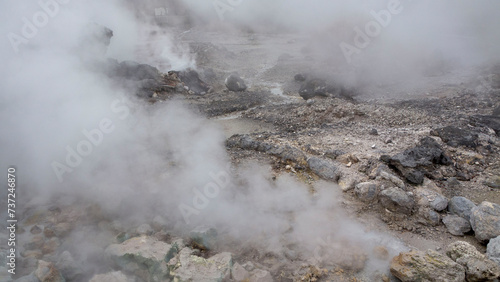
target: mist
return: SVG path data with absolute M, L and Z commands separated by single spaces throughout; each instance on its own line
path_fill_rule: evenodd
M 273 179 L 270 167 L 250 163 L 233 167 L 225 150 L 225 136 L 221 126 L 187 107 L 181 99 L 148 105 L 137 98 L 133 90 L 96 70 L 99 63 L 111 58 L 121 61 L 130 60 L 153 65 L 163 72 L 196 68 L 196 61 L 185 43 L 177 41 L 170 29 L 157 27 L 146 15 L 153 13 L 158 2 L 105 1 L 57 1 L 57 8 L 42 27 L 31 28 L 26 37 L 26 20 L 33 22 L 34 16 L 44 9 L 37 3 L 25 1 L 0 3 L 2 41 L 0 47 L 0 117 L 1 121 L 0 152 L 4 170 L 10 165 L 16 166 L 19 179 L 19 207 L 62 205 L 84 202 L 98 203 L 105 214 L 131 229 L 160 215 L 170 229 L 181 237 L 199 225 L 215 226 L 226 240 L 284 255 L 295 244 L 303 244 L 293 249 L 304 259 L 315 259 L 319 241 L 331 240 L 371 251 L 376 245 L 385 245 L 392 255 L 405 248 L 398 243 L 392 243 L 389 236 L 367 231 L 344 214 L 339 203 L 341 196 L 336 184 L 321 182 L 313 187 L 315 192 L 310 194 L 311 187 L 286 174 Z M 316 61 L 326 61 L 330 70 L 344 69 L 380 81 L 406 80 L 421 75 L 430 64 L 471 65 L 498 60 L 500 55 L 495 47 L 500 43 L 500 3 L 493 1 L 458 2 L 454 1 L 401 1 L 399 13 L 391 16 L 390 22 L 362 48 L 355 46 L 356 27 L 364 28 L 374 18 L 370 12 L 387 9 L 387 1 L 256 1 L 243 1 L 220 14 L 211 1 L 185 0 L 184 4 L 191 18 L 191 25 L 204 25 L 206 30 L 232 32 L 283 32 L 301 35 Z M 87 34 L 91 23 L 107 27 L 114 32 L 108 49 L 103 51 Z M 68 241 L 81 242 L 82 251 L 93 243 L 85 241 L 89 231 L 76 230 Z M 340 46 L 343 41 L 360 49 L 347 59 Z M 370 256 L 371 271 L 389 263 Z M 155 42 L 148 41 L 152 33 L 156 36 Z M 329 253 L 324 262 L 333 259 Z
M 367 83 L 376 84 L 402 84 L 415 85 L 425 83 L 422 78 L 453 72 L 465 72 L 467 68 L 481 64 L 495 62 L 500 59 L 496 47 L 500 42 L 500 33 L 497 28 L 500 24 L 498 15 L 499 3 L 494 1 L 391 1 L 377 0 L 355 1 L 333 1 L 321 0 L 310 2 L 297 0 L 291 1 L 217 1 L 213 3 L 193 0 L 184 1 L 195 14 L 194 19 L 203 22 L 209 29 L 235 33 L 250 32 L 277 34 L 284 32 L 298 35 L 307 51 L 305 55 L 313 59 L 311 63 L 316 68 L 321 67 L 326 76 L 334 77 L 341 82 L 356 87 L 363 86 Z

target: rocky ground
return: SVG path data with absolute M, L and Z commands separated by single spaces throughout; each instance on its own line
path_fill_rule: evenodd
M 300 38 L 287 35 L 250 34 L 235 36 L 192 32 L 183 39 L 196 58 L 197 70 L 163 73 L 148 65 L 110 61 L 101 69 L 136 87 L 140 103 L 153 104 L 175 99 L 183 100 L 192 109 L 221 126 L 226 134 L 226 148 L 233 165 L 237 167 L 251 161 L 271 166 L 273 179 L 288 175 L 310 188 L 309 193 L 315 194 L 315 185 L 322 182 L 333 183 L 341 196 L 341 206 L 347 217 L 364 226 L 365 230 L 384 234 L 406 246 L 394 254 L 387 245 L 382 244 L 370 250 L 353 248 L 340 259 L 324 263 L 299 255 L 276 254 L 268 250 L 241 246 L 237 241 L 221 244 L 223 234 L 212 228 L 195 229 L 188 234 L 174 234 L 161 216 L 132 229 L 122 227 L 92 202 L 76 200 L 74 205 L 50 205 L 33 207 L 25 211 L 18 232 L 25 243 L 19 259 L 16 281 L 355 281 L 492 281 L 500 276 L 500 109 L 500 67 L 493 65 L 464 70 L 451 68 L 437 75 L 425 77 L 419 86 L 367 84 L 359 87 L 329 79 L 329 74 L 340 70 L 327 69 L 305 50 Z M 87 230 L 99 238 L 86 254 L 75 254 L 71 246 L 79 239 L 69 235 L 75 230 Z M 385 269 L 367 272 L 365 263 L 371 254 L 388 264 Z M 80 261 L 93 261 L 84 268 Z M 326 242 L 333 246 L 338 242 Z

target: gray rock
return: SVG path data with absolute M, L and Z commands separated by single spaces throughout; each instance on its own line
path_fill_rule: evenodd
M 120 271 L 114 271 L 116 272 L 112 272 L 104 274 L 99 274 L 92 277 L 89 281 L 90 282 L 135 282 L 135 279 L 130 278 Z
M 146 64 L 140 64 L 136 62 L 132 61 L 124 61 L 119 64 L 116 70 L 116 75 L 123 77 L 127 79 L 140 81 L 141 80 L 149 79 L 158 80 L 160 79 L 160 74 L 157 68 Z
M 191 69 L 187 69 L 187 70 L 179 72 L 178 75 L 179 79 L 184 83 L 184 85 L 188 87 L 190 91 L 194 92 L 194 94 L 201 95 L 206 94 L 209 90 L 210 89 L 209 85 L 204 82 L 200 79 L 199 75 L 196 71 Z
M 226 252 L 215 255 L 207 259 L 193 255 L 192 254 L 192 250 L 188 248 L 183 248 L 168 264 L 170 274 L 174 281 L 226 281 L 230 279 L 233 263 L 232 254 Z
M 358 197 L 359 198 L 364 202 L 372 202 L 376 200 L 379 192 L 379 188 L 378 188 L 377 184 L 369 182 L 364 182 L 356 185 L 355 186 L 355 192 Z
M 443 222 L 447 228 L 448 231 L 453 235 L 458 236 L 462 236 L 466 233 L 472 230 L 469 222 L 465 219 L 456 215 L 448 215 L 443 218 Z
M 464 267 L 447 257 L 432 250 L 427 250 L 426 252 L 414 251 L 405 253 L 401 253 L 393 259 L 390 266 L 390 270 L 392 274 L 403 282 L 426 281 L 452 281 L 461 282 L 465 281 L 465 271 Z
M 415 191 L 415 196 L 416 194 L 418 204 L 421 206 L 428 206 L 439 212 L 445 210 L 448 206 L 448 199 L 442 195 L 435 191 L 429 189 L 423 188 L 417 188 Z
M 226 78 L 225 83 L 226 87 L 231 91 L 237 92 L 241 91 L 245 91 L 247 88 L 247 87 L 243 79 L 236 74 L 231 74 L 230 76 Z
M 483 127 L 487 127 L 493 129 L 496 133 L 497 136 L 500 136 L 500 116 L 475 115 L 470 117 L 471 123 L 474 125 Z
M 199 226 L 191 231 L 190 234 L 190 238 L 197 246 L 198 247 L 204 249 L 209 250 L 213 248 L 216 242 L 217 236 L 217 232 L 215 228 L 208 227 L 204 226 Z
M 299 90 L 299 94 L 303 99 L 307 100 L 315 97 L 316 96 L 327 97 L 328 95 L 328 86 L 325 80 L 319 79 L 312 79 L 307 81 L 303 84 Z
M 500 176 L 496 175 L 497 176 L 492 176 L 485 180 L 483 184 L 491 188 L 498 189 L 500 189 Z
M 446 186 L 449 188 L 457 188 L 461 186 L 460 182 L 459 181 L 456 177 L 451 177 L 446 180 Z
M 464 146 L 473 148 L 477 147 L 478 143 L 478 134 L 464 128 L 460 128 L 451 126 L 447 126 L 447 127 L 431 130 L 430 135 L 437 136 L 441 138 L 443 142 L 447 143 L 448 145 L 453 147 Z
M 307 79 L 307 75 L 301 74 L 297 74 L 294 76 L 294 80 L 298 82 L 302 82 L 306 80 Z
M 422 207 L 418 209 L 418 214 L 420 217 L 420 223 L 421 223 L 428 226 L 436 226 L 440 224 L 441 220 L 441 215 L 435 211 L 428 207 Z
M 393 187 L 382 191 L 379 195 L 379 198 L 382 205 L 390 211 L 402 213 L 410 215 L 412 212 L 415 205 L 413 198 L 408 195 L 405 191 L 397 187 Z
M 485 242 L 500 235 L 500 205 L 484 201 L 478 206 L 472 209 L 472 212 L 470 218 L 470 222 L 473 230 L 474 230 L 476 239 L 482 242 Z
M 172 245 L 159 241 L 152 237 L 144 236 L 130 238 L 121 244 L 114 244 L 109 246 L 105 249 L 105 253 L 120 267 L 132 273 L 137 273 L 143 279 L 147 281 L 163 281 L 167 280 L 169 274 L 166 263 L 178 253 L 178 246 L 174 244 Z
M 489 259 L 495 262 L 500 266 L 500 236 L 498 236 L 490 240 L 487 246 L 487 250 L 486 253 Z
M 468 199 L 464 197 L 460 197 L 456 196 L 451 198 L 448 205 L 448 211 L 452 214 L 457 215 L 470 221 L 470 217 L 472 209 L 477 206 L 474 203 Z
M 312 157 L 307 160 L 308 165 L 312 172 L 313 172 L 323 179 L 337 182 L 341 176 L 341 172 L 340 171 L 336 166 L 335 164 L 329 161 L 315 157 Z
M 381 159 L 391 165 L 405 177 L 408 182 L 415 184 L 422 184 L 424 180 L 424 172 L 430 174 L 436 169 L 435 165 L 448 165 L 452 163 L 450 158 L 446 154 L 439 144 L 435 140 L 430 137 L 426 137 L 420 140 L 420 144 L 414 148 L 408 149 L 391 157 L 392 156 L 385 155 L 381 156 Z
M 424 180 L 425 176 L 425 175 L 422 171 L 415 169 L 407 169 L 405 173 L 404 174 L 405 177 L 408 182 L 414 184 L 422 184 Z
M 439 212 L 445 210 L 448 206 L 448 200 L 447 198 L 443 196 L 438 194 L 436 198 L 430 204 L 430 205 L 434 210 Z
M 403 180 L 402 180 L 397 176 L 384 170 L 380 170 L 378 174 L 381 178 L 385 179 L 390 181 L 398 187 L 405 190 L 406 186 Z
M 491 281 L 500 276 L 500 267 L 494 262 L 489 259 L 484 255 L 477 251 L 475 247 L 466 242 L 458 241 L 453 243 L 448 246 L 446 252 L 449 257 L 456 262 L 465 267 L 467 281 Z

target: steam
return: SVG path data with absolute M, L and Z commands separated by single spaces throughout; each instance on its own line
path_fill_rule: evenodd
M 457 71 L 462 72 L 469 67 L 500 60 L 500 56 L 496 50 L 500 40 L 500 33 L 496 27 L 500 24 L 497 12 L 500 7 L 500 3 L 493 1 L 438 1 L 382 0 L 348 1 L 334 1 L 322 0 L 311 2 L 298 0 L 286 1 L 225 1 L 221 0 L 210 2 L 187 0 L 187 4 L 196 14 L 195 18 L 201 19 L 217 30 L 222 28 L 227 31 L 240 29 L 268 33 L 278 33 L 285 32 L 299 35 L 305 47 L 310 51 L 309 55 L 315 62 L 310 62 L 316 70 L 321 66 L 328 76 L 336 76 L 345 83 L 358 87 L 363 83 L 376 84 L 422 84 L 422 77 L 435 76 Z M 391 6 L 396 12 L 389 13 Z
M 24 25 L 43 9 L 38 3 L 16 2 L 1 2 L 0 9 L 3 22 L 0 33 L 11 36 L 0 44 L 0 115 L 2 134 L 0 138 L 0 157 L 5 165 L 17 165 L 21 205 L 46 204 L 54 197 L 71 196 L 99 203 L 105 211 L 132 226 L 151 221 L 156 214 L 162 215 L 176 232 L 183 234 L 200 224 L 216 226 L 228 240 L 235 240 L 281 254 L 292 244 L 303 244 L 292 249 L 303 252 L 304 259 L 313 258 L 319 240 L 346 241 L 363 249 L 386 243 L 388 239 L 381 235 L 365 232 L 361 226 L 345 218 L 336 200 L 340 197 L 332 184 L 319 183 L 313 196 L 308 191 L 309 187 L 285 175 L 275 180 L 268 179 L 271 170 L 254 165 L 231 168 L 224 146 L 224 134 L 219 126 L 190 111 L 179 101 L 149 105 L 135 99 L 133 93 L 95 70 L 94 63 L 111 58 L 149 63 L 163 71 L 194 67 L 194 62 L 186 47 L 176 41 L 168 29 L 160 29 L 144 18 L 144 13 L 132 12 L 129 1 L 47 1 L 59 7 L 43 26 L 32 30 L 28 39 L 23 33 Z M 495 16 L 500 4 L 494 1 L 456 2 L 403 1 L 404 9 L 357 58 L 356 67 L 367 69 L 368 75 L 374 75 L 381 69 L 388 69 L 387 77 L 399 72 L 397 65 L 410 72 L 414 63 L 435 49 L 442 50 L 447 59 L 459 59 L 464 64 L 498 59 L 498 52 L 490 47 L 499 44 L 499 18 Z M 317 56 L 333 57 L 347 66 L 338 48 L 335 52 L 323 46 L 337 47 L 340 40 L 353 40 L 354 26 L 362 27 L 371 20 L 370 10 L 379 11 L 387 6 L 386 1 L 338 2 L 316 0 L 313 4 L 303 1 L 243 1 L 225 14 L 225 21 L 221 22 L 211 2 L 188 0 L 187 4 L 196 21 L 210 23 L 212 27 L 236 28 L 247 26 L 264 32 L 271 22 L 273 29 L 308 33 Z M 114 36 L 106 54 L 94 49 L 85 34 L 92 22 L 113 29 Z M 154 14 L 154 2 L 137 7 Z M 390 252 L 396 252 L 401 246 L 393 246 Z M 77 233 L 75 241 L 86 237 Z M 479 44 L 470 46 L 471 38 Z

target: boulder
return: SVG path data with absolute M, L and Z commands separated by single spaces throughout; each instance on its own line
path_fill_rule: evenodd
M 392 156 L 385 155 L 381 156 L 381 160 L 387 163 L 391 166 L 403 176 L 405 177 L 407 181 L 413 184 L 422 184 L 426 175 L 432 178 L 432 172 L 436 169 L 436 165 L 449 165 L 452 163 L 450 158 L 445 153 L 441 147 L 435 140 L 430 137 L 426 137 L 420 140 L 420 144 L 414 148 L 408 149 L 391 157 Z
M 132 61 L 123 61 L 117 65 L 114 71 L 113 75 L 127 79 L 132 80 L 139 81 L 149 79 L 155 80 L 160 80 L 160 74 L 157 68 L 146 64 L 142 64 Z
M 303 84 L 300 89 L 299 91 L 299 95 L 305 100 L 307 100 L 313 98 L 317 96 L 327 97 L 328 95 L 328 87 L 325 81 L 326 80 L 318 79 L 311 79 Z
M 65 282 L 64 278 L 59 271 L 58 271 L 53 263 L 44 261 L 39 259 L 38 263 L 37 268 L 34 272 L 34 275 L 42 282 Z
M 472 210 L 476 206 L 473 202 L 468 199 L 464 197 L 463 197 L 456 196 L 451 198 L 448 204 L 448 211 L 452 214 L 459 216 L 469 221 L 470 221 L 470 217 Z
M 178 76 L 184 85 L 188 87 L 191 92 L 192 90 L 195 94 L 199 95 L 203 95 L 206 94 L 209 90 L 210 89 L 209 85 L 204 82 L 200 79 L 199 75 L 195 70 L 189 69 L 188 70 L 182 71 L 178 73 Z
M 443 222 L 447 228 L 448 232 L 449 232 L 453 235 L 458 236 L 462 236 L 466 233 L 470 231 L 471 231 L 471 226 L 469 222 L 465 219 L 456 215 L 448 215 L 443 218 Z
M 471 213 L 470 220 L 471 225 L 473 230 L 474 230 L 476 239 L 482 242 L 487 242 L 487 241 L 500 235 L 500 205 L 499 205 L 485 201 L 478 206 L 473 208 Z
M 372 202 L 376 200 L 379 192 L 379 189 L 376 183 L 367 182 L 363 182 L 356 185 L 355 186 L 355 192 L 358 197 L 361 201 L 366 202 Z
M 315 157 L 312 157 L 307 160 L 307 163 L 312 172 L 316 174 L 323 179 L 337 182 L 340 178 L 341 177 L 341 173 L 340 171 L 334 163 L 326 160 Z
M 333 97 L 345 99 L 352 100 L 356 90 L 347 88 L 340 84 L 334 82 L 319 78 L 310 78 L 304 82 L 299 90 L 299 94 L 304 100 L 308 100 L 318 96 L 321 97 Z
M 155 238 L 146 236 L 141 236 L 129 239 L 120 244 L 114 244 L 109 246 L 105 249 L 105 253 L 120 267 L 147 281 L 162 281 L 167 279 L 169 274 L 166 263 L 178 253 L 178 246 L 175 244 L 171 245 L 164 242 L 158 241 Z
M 403 282 L 418 281 L 452 281 L 461 282 L 465 281 L 465 271 L 464 267 L 447 257 L 432 250 L 427 250 L 426 252 L 416 251 L 401 253 L 393 259 L 390 266 L 390 270 L 392 274 Z
M 442 141 L 450 146 L 455 147 L 462 146 L 474 148 L 478 146 L 478 134 L 471 131 L 467 129 L 450 126 L 447 127 L 431 130 L 430 134 L 434 136 L 440 137 Z
M 226 78 L 225 83 L 226 86 L 228 90 L 236 92 L 244 91 L 248 88 L 247 87 L 244 81 L 239 75 L 235 74 L 232 74 Z
M 306 81 L 307 77 L 307 75 L 303 74 L 297 74 L 294 76 L 294 80 L 298 82 L 301 82 Z
M 169 261 L 168 266 L 170 274 L 174 281 L 225 281 L 230 279 L 233 263 L 232 254 L 226 252 L 217 254 L 207 259 L 193 255 L 193 251 L 188 248 L 184 248 L 172 259 Z
M 458 241 L 448 245 L 446 252 L 449 257 L 454 261 L 465 267 L 467 281 L 473 282 L 474 281 L 490 281 L 500 277 L 500 267 L 494 262 L 478 251 L 473 246 L 466 242 Z
M 412 212 L 415 205 L 413 198 L 408 195 L 405 191 L 397 187 L 393 187 L 382 191 L 379 195 L 379 198 L 382 205 L 390 211 L 402 213 L 410 215 Z
M 500 236 L 498 236 L 490 240 L 487 246 L 487 250 L 486 253 L 489 259 L 495 262 L 500 266 Z

